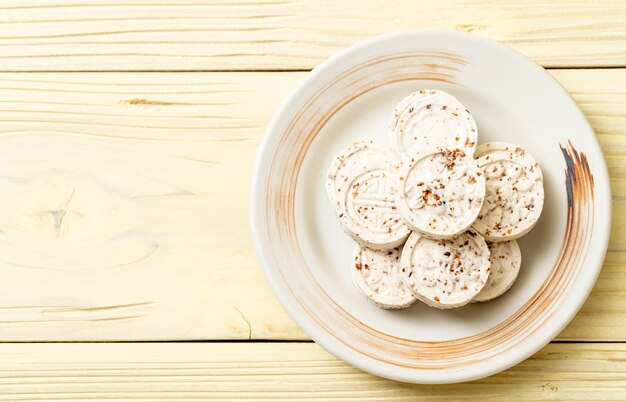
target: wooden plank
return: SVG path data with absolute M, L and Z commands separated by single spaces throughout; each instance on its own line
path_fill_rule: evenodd
M 626 344 L 551 344 L 526 361 L 509 370 L 489 378 L 464 384 L 429 386 L 403 384 L 375 377 L 360 371 L 336 359 L 312 343 L 271 344 L 257 343 L 183 343 L 145 344 L 36 344 L 0 345 L 0 399 L 15 401 L 43 401 L 62 400 L 83 401 L 106 400 L 144 401 L 270 400 L 291 401 L 319 400 L 330 401 L 445 401 L 473 400 L 494 401 L 498 400 L 517 401 L 558 400 L 569 401 L 622 400 L 626 394 Z
M 269 115 L 301 75 L 263 74 L 17 74 L 0 76 L 3 95 L 0 104 L 0 181 L 4 207 L 0 213 L 0 308 L 0 340 L 57 339 L 176 339 L 283 338 L 304 336 L 282 311 L 265 282 L 254 255 L 247 223 L 248 187 L 258 140 Z
M 3 95 L 0 104 L 0 206 L 0 341 L 63 340 L 278 339 L 306 339 L 306 335 L 286 316 L 265 282 L 250 242 L 247 214 L 248 189 L 254 155 L 264 127 L 277 105 L 305 73 L 182 73 L 136 74 L 128 73 L 34 74 L 0 73 Z M 626 90 L 626 69 L 559 71 L 553 73 L 569 89 L 591 119 L 606 153 L 612 177 L 614 214 L 613 234 L 603 273 L 586 306 L 559 338 L 571 340 L 626 340 Z
M 0 71 L 10 71 L 203 70 L 310 69 L 338 50 L 369 37 L 389 32 L 417 28 L 443 28 L 475 33 L 507 44 L 547 67 L 626 66 L 626 3 L 619 0 L 590 1 L 586 0 L 527 0 L 523 5 L 505 0 L 488 1 L 474 0 L 411 1 L 355 0 L 332 2 L 321 0 L 264 0 L 260 1 L 234 0 L 215 1 L 205 0 L 172 1 L 168 0 L 147 0 L 139 3 L 126 0 L 4 0 L 0 6 Z

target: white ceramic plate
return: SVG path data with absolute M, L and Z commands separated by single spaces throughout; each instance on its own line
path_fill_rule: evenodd
M 581 307 L 597 278 L 608 244 L 611 211 L 609 179 L 603 155 L 588 121 L 564 89 L 545 70 L 511 49 L 481 37 L 453 32 L 424 30 L 381 36 L 346 49 L 314 69 L 284 102 L 267 128 L 258 154 L 251 193 L 251 224 L 257 252 L 274 293 L 291 316 L 320 346 L 353 365 L 383 377 L 415 383 L 445 383 L 467 381 L 491 375 L 524 360 L 544 346 L 561 331 Z M 341 229 L 326 198 L 323 176 L 336 153 L 356 139 L 387 141 L 387 121 L 397 102 L 418 88 L 438 88 L 454 94 L 470 109 L 479 126 L 479 142 L 504 141 L 518 144 L 530 151 L 544 169 L 545 207 L 537 227 L 519 241 L 524 260 L 517 283 L 505 295 L 493 301 L 441 312 L 419 302 L 404 311 L 383 311 L 371 305 L 354 290 L 350 277 L 353 243 Z

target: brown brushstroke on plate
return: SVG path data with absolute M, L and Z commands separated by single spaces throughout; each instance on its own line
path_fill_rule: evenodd
M 587 254 L 593 223 L 593 177 L 585 155 L 575 150 L 571 143 L 561 148 L 566 164 L 565 174 L 568 199 L 567 219 L 565 233 L 557 259 L 546 279 L 534 295 L 517 311 L 495 327 L 472 336 L 444 341 L 423 341 L 399 338 L 368 326 L 347 312 L 326 293 L 315 279 L 305 261 L 298 243 L 295 222 L 295 193 L 300 167 L 311 144 L 321 129 L 342 107 L 370 90 L 396 82 L 411 80 L 433 80 L 459 85 L 455 78 L 467 61 L 462 57 L 443 52 L 425 51 L 394 54 L 366 61 L 346 70 L 327 82 L 301 106 L 283 133 L 271 166 L 266 193 L 268 236 L 272 244 L 281 245 L 273 248 L 275 265 L 281 278 L 302 310 L 333 338 L 359 353 L 376 360 L 398 366 L 430 370 L 462 367 L 493 358 L 517 345 L 541 328 L 562 304 L 569 287 L 575 281 Z M 302 278 L 296 273 L 305 273 Z

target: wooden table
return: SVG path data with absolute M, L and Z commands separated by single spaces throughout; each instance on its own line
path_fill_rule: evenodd
M 626 5 L 625 1 L 527 0 L 523 2 L 470 0 L 422 1 L 349 0 L 334 3 L 318 0 L 147 0 L 139 3 L 122 0 L 5 0 L 0 3 L 0 339 L 0 400 L 64 400 L 201 401 L 213 399 L 323 400 L 626 400 Z M 567 88 L 588 116 L 603 147 L 611 175 L 614 220 L 609 250 L 600 278 L 581 312 L 553 343 L 522 364 L 493 377 L 466 384 L 443 386 L 413 386 L 376 378 L 342 363 L 314 344 L 286 315 L 266 284 L 250 242 L 247 207 L 252 164 L 263 129 L 279 103 L 307 71 L 338 50 L 363 39 L 386 32 L 419 27 L 449 28 L 489 37 L 521 51 L 545 67 Z

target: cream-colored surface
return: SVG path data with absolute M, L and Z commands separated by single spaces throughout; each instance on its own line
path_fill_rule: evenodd
M 136 340 L 209 339 L 306 339 L 305 335 L 284 313 L 264 280 L 252 248 L 247 220 L 247 199 L 253 160 L 264 126 L 279 103 L 305 73 L 78 73 L 28 74 L 0 74 L 0 182 L 3 193 L 0 216 L 0 340 Z M 626 340 L 626 230 L 626 93 L 615 83 L 626 82 L 626 69 L 556 71 L 552 72 L 574 95 L 589 117 L 607 154 L 614 195 L 614 226 L 609 252 L 601 277 L 585 307 L 558 339 L 577 340 Z
M 308 0 L 191 0 L 187 1 L 151 0 L 136 2 L 124 0 L 4 0 L 0 4 L 0 37 L 3 45 L 0 54 L 0 70 L 26 71 L 187 70 L 208 70 L 309 69 L 344 47 L 378 34 L 414 28 L 444 28 L 474 33 L 501 41 L 549 67 L 626 66 L 626 4 L 620 0 L 527 0 L 520 3 L 507 0 L 464 0 L 416 1 L 350 0 L 344 1 Z
M 227 0 L 147 1 L 139 3 L 120 0 L 9 0 L 0 2 L 0 278 L 0 341 L 154 340 L 307 339 L 282 310 L 264 280 L 248 235 L 247 200 L 252 164 L 263 129 L 278 104 L 306 73 L 281 70 L 307 70 L 346 46 L 379 33 L 422 27 L 450 28 L 490 37 L 516 48 L 547 67 L 569 67 L 551 72 L 573 95 L 593 124 L 608 161 L 613 193 L 613 228 L 609 250 L 599 281 L 582 310 L 557 339 L 592 343 L 553 343 L 527 361 L 499 375 L 472 384 L 421 387 L 395 383 L 367 375 L 333 358 L 312 343 L 98 343 L 0 344 L 0 400 L 130 400 L 195 401 L 254 398 L 304 400 L 317 397 L 329 400 L 515 400 L 620 400 L 626 391 L 626 154 L 626 3 L 616 0 L 526 1 L 523 6 L 509 1 L 447 0 L 438 2 L 418 1 Z M 580 69 L 576 67 L 618 67 L 613 69 Z
M 432 386 L 402 384 L 365 374 L 333 357 L 314 344 L 237 343 L 233 344 L 164 343 L 144 344 L 36 344 L 0 345 L 0 393 L 11 394 L 10 401 L 56 400 L 87 401 L 186 401 L 229 400 L 298 401 L 313 400 L 336 401 L 527 401 L 550 400 L 568 401 L 623 400 L 626 386 L 626 347 L 622 344 L 552 344 L 516 367 L 487 379 L 465 384 Z
M 253 251 L 247 221 L 247 200 L 254 155 L 265 123 L 277 105 L 303 74 L 250 73 L 126 74 L 109 73 L 65 74 L 0 74 L 0 187 L 3 191 L 0 212 L 0 330 L 0 340 L 70 340 L 303 338 L 303 334 L 287 317 L 271 293 L 263 277 Z

